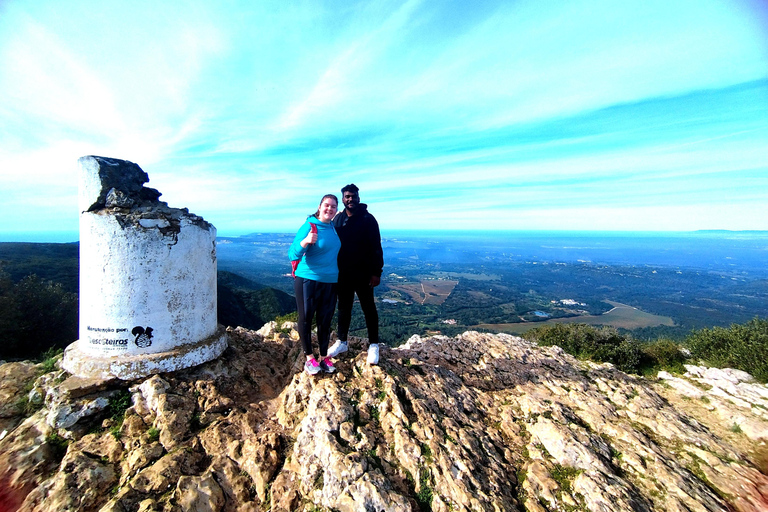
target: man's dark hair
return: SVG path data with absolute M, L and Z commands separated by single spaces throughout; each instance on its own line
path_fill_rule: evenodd
M 349 184 L 345 186 L 341 189 L 342 196 L 345 192 L 349 192 L 358 193 L 359 189 L 355 184 Z

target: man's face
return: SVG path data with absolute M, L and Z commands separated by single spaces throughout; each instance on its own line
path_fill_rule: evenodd
M 356 209 L 360 201 L 358 192 L 346 191 L 343 194 L 342 201 L 346 209 L 353 211 Z

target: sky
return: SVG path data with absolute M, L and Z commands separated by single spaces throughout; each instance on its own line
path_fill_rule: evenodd
M 98 155 L 137 162 L 170 207 L 186 207 L 215 225 L 220 235 L 295 231 L 324 196 L 354 182 L 384 231 L 446 229 L 596 231 L 768 230 L 768 2 L 757 0 L 638 0 L 312 1 L 224 1 L 0 0 L 0 240 L 78 239 L 78 157 Z

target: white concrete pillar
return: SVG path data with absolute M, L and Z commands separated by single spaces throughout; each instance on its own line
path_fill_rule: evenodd
M 214 226 L 184 209 L 172 208 L 157 200 L 161 193 L 142 186 L 149 178 L 135 163 L 114 159 L 89 156 L 80 159 L 80 315 L 79 340 L 66 349 L 63 365 L 69 372 L 86 377 L 132 379 L 194 366 L 218 357 L 227 346 L 225 331 L 217 324 L 216 247 Z

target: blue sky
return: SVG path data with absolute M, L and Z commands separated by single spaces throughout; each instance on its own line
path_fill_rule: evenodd
M 263 231 L 295 231 L 323 195 L 353 181 L 384 229 L 629 230 L 768 229 L 768 4 L 758 0 L 405 1 L 160 1 L 0 1 L 0 239 L 42 238 L 44 232 L 77 232 L 77 158 L 92 154 L 132 160 L 149 173 L 151 187 L 159 189 L 171 207 L 186 207 L 216 225 L 221 235 Z

